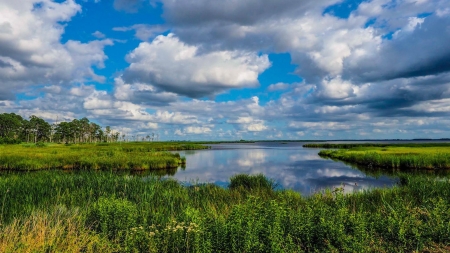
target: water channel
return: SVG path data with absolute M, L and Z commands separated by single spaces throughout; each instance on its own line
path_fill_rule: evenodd
M 368 175 L 362 171 L 344 163 L 322 158 L 318 156 L 319 149 L 310 149 L 301 147 L 305 143 L 290 142 L 286 143 L 270 142 L 256 142 L 258 143 L 224 144 L 207 145 L 212 149 L 193 151 L 181 151 L 179 155 L 186 156 L 186 168 L 180 168 L 171 177 L 186 183 L 213 183 L 223 186 L 227 186 L 229 177 L 239 173 L 254 174 L 261 173 L 277 182 L 283 188 L 301 192 L 305 196 L 324 189 L 344 186 L 344 192 L 350 192 L 373 188 L 393 186 L 398 181 L 395 177 L 384 175 L 374 176 Z

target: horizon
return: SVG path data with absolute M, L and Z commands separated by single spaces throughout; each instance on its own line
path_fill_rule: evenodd
M 49 122 L 62 122 L 85 117 L 102 126 L 108 126 L 126 135 L 144 135 L 156 132 L 162 141 L 205 141 L 247 140 L 270 141 L 307 140 L 315 141 L 398 140 L 433 140 L 450 139 L 450 0 L 351 0 L 322 0 L 318 1 L 276 0 L 219 1 L 209 0 L 22 0 L 3 0 L 0 6 L 0 113 L 16 113 L 25 118 L 35 115 Z

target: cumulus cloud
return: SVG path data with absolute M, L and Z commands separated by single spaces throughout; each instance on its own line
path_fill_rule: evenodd
M 266 89 L 271 92 L 276 91 L 280 91 L 288 89 L 290 85 L 286 83 L 275 83 L 277 84 L 272 84 Z
M 211 128 L 207 127 L 195 127 L 192 126 L 185 128 L 185 132 L 189 134 L 204 134 L 209 133 L 211 132 Z
M 344 2 L 337 0 L 302 1 L 287 0 L 275 1 L 257 1 L 162 0 L 163 16 L 168 23 L 163 26 L 154 26 L 142 23 L 130 26 L 115 27 L 115 31 L 134 31 L 135 37 L 143 41 L 125 57 L 130 66 L 115 75 L 112 91 L 97 90 L 89 81 L 102 82 L 105 78 L 97 75 L 92 67 L 102 68 L 107 58 L 103 51 L 104 47 L 113 44 L 99 30 L 91 35 L 99 39 L 89 42 L 69 41 L 61 43 L 64 25 L 82 9 L 72 0 L 62 2 L 25 0 L 20 2 L 8 0 L 0 8 L 0 73 L 3 83 L 0 87 L 0 108 L 4 111 L 41 115 L 47 119 L 67 119 L 86 116 L 104 125 L 110 125 L 135 136 L 154 131 L 164 132 L 164 139 L 201 137 L 258 139 L 275 138 L 379 138 L 440 137 L 448 135 L 450 97 L 449 16 L 448 0 L 421 1 L 401 0 L 381 0 L 363 1 L 345 18 L 335 16 L 327 7 Z M 267 100 L 264 94 L 252 97 L 228 101 L 202 100 L 232 89 L 259 86 L 258 77 L 271 65 L 266 54 L 289 52 L 293 63 L 299 66 L 294 72 L 304 79 L 301 83 L 274 83 L 264 90 L 276 93 L 273 100 Z M 132 0 L 116 0 L 113 5 L 117 10 L 132 12 L 150 1 Z M 19 90 L 34 98 L 17 102 L 10 101 Z M 169 30 L 174 33 L 166 36 L 158 35 Z M 34 88 L 38 84 L 39 95 Z
M 117 77 L 115 81 L 114 97 L 119 100 L 130 101 L 134 103 L 147 105 L 152 106 L 162 106 L 167 105 L 178 100 L 178 96 L 174 93 L 162 91 L 151 85 L 143 83 L 139 83 L 129 84 L 125 83 L 121 77 Z
M 258 0 L 254 0 L 240 1 L 236 0 L 228 1 L 218 1 L 212 2 L 208 0 L 193 0 L 188 2 L 181 0 L 162 0 L 165 10 L 164 16 L 170 22 L 176 25 L 182 24 L 187 25 L 201 25 L 213 22 L 230 23 L 236 23 L 250 25 L 262 20 L 271 19 L 278 19 L 281 15 L 286 16 L 295 15 L 313 10 L 320 10 L 324 6 L 339 2 L 339 0 L 295 1 L 297 0 L 270 0 L 262 2 Z
M 227 123 L 230 123 L 235 125 L 238 129 L 251 132 L 260 132 L 268 129 L 268 128 L 263 120 L 255 119 L 253 117 L 247 116 L 249 117 L 239 117 L 236 119 L 232 120 L 228 120 Z
M 94 31 L 96 32 L 92 33 L 93 36 L 99 39 L 102 39 L 106 37 L 106 35 L 99 31 Z
M 31 0 L 18 1 L 7 0 L 2 2 L 0 10 L 0 76 L 4 84 L 0 87 L 1 93 L 7 94 L 6 90 L 16 90 L 30 85 L 43 84 L 60 84 L 81 81 L 89 79 L 101 82 L 104 81 L 104 77 L 96 75 L 91 66 L 104 67 L 104 62 L 107 58 L 103 51 L 104 47 L 113 43 L 109 40 L 98 40 L 85 43 L 70 40 L 63 44 L 59 41 L 64 31 L 64 23 L 69 21 L 75 15 L 81 11 L 81 7 L 72 0 L 68 0 L 61 3 L 48 0 L 41 1 Z
M 444 16 L 432 15 L 421 20 L 420 22 L 416 19 L 411 19 L 409 23 L 402 29 L 397 31 L 393 36 L 392 40 L 385 40 L 377 49 L 362 55 L 353 55 L 345 61 L 346 68 L 344 76 L 349 79 L 369 82 L 393 79 L 432 75 L 450 71 L 450 38 L 450 16 Z
M 124 80 L 130 83 L 140 82 L 150 84 L 167 91 L 195 98 L 213 95 L 225 90 L 233 88 L 254 87 L 259 85 L 258 79 L 258 75 L 270 66 L 267 55 L 260 56 L 255 53 L 250 53 L 242 51 L 218 51 L 200 54 L 198 47 L 188 45 L 182 42 L 172 34 L 166 36 L 159 35 L 151 43 L 143 42 L 137 48 L 127 55 L 127 61 L 131 64 L 125 71 L 124 76 Z

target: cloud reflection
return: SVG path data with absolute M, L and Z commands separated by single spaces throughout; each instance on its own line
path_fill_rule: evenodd
M 183 182 L 206 182 L 226 186 L 230 177 L 238 173 L 256 174 L 260 173 L 277 181 L 283 188 L 292 189 L 298 191 L 303 195 L 308 195 L 326 188 L 344 187 L 344 192 L 359 191 L 372 188 L 390 186 L 395 184 L 396 179 L 385 176 L 377 178 L 372 177 L 343 163 L 319 158 L 317 149 L 303 149 L 300 143 L 291 143 L 287 146 L 276 143 L 258 143 L 256 144 L 225 144 L 215 145 L 209 150 L 183 152 L 179 154 L 186 156 L 187 162 L 186 169 L 178 171 L 173 177 Z

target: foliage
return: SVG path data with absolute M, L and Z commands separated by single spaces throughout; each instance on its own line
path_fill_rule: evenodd
M 32 145 L 0 146 L 0 170 L 40 170 L 44 169 L 87 170 L 144 170 L 176 168 L 180 165 L 185 164 L 185 159 L 178 154 L 171 153 L 166 151 L 171 151 L 189 149 L 203 149 L 208 147 L 195 144 L 161 143 L 156 142 L 148 143 L 126 143 L 120 144 L 116 143 L 98 144 L 86 144 L 66 145 L 56 144 L 48 145 L 41 142 Z
M 24 235 L 36 235 L 36 231 L 58 231 L 46 235 L 46 241 L 50 242 L 49 251 L 65 251 L 70 244 L 95 246 L 102 252 L 326 252 L 419 252 L 427 248 L 444 249 L 450 244 L 450 179 L 443 178 L 401 175 L 401 184 L 390 189 L 381 189 L 344 195 L 342 190 L 320 192 L 310 197 L 301 197 L 298 193 L 288 190 L 245 191 L 239 188 L 227 189 L 209 184 L 184 187 L 174 180 L 159 180 L 155 178 L 115 174 L 108 172 L 87 172 L 67 173 L 56 170 L 24 174 L 8 173 L 0 176 L 0 201 L 1 205 L 0 245 L 10 245 L 1 249 L 11 249 L 21 241 L 30 249 L 30 239 L 24 239 Z M 57 218 L 58 208 L 68 211 L 68 219 Z M 27 225 L 26 221 L 34 221 L 38 217 L 56 222 L 40 222 Z M 45 251 L 40 245 L 35 251 Z M 73 235 L 74 225 L 78 232 Z M 74 238 L 81 238 L 77 243 Z
M 274 181 L 267 178 L 262 174 L 254 175 L 240 174 L 239 174 L 232 176 L 230 179 L 230 183 L 229 188 L 232 189 L 237 189 L 241 188 L 248 191 L 249 190 L 274 190 L 277 186 L 278 185 Z
M 426 147 L 450 147 L 450 142 L 437 142 L 435 143 L 336 143 L 338 144 L 330 143 L 318 143 L 304 144 L 303 147 L 308 148 L 314 148 L 337 149 L 343 149 L 364 148 L 374 148 L 397 147 L 408 147 L 412 148 L 417 147 L 415 148 Z
M 45 210 L 33 211 L 31 215 L 24 218 L 16 218 L 7 225 L 0 228 L 0 252 L 93 252 L 112 252 L 115 250 L 107 240 L 89 230 L 82 222 L 82 216 L 78 208 L 68 209 L 63 206 L 58 205 Z
M 3 144 L 20 144 L 21 142 L 22 141 L 13 138 L 7 137 L 0 137 L 0 145 Z
M 128 230 L 136 226 L 137 216 L 137 209 L 135 205 L 126 199 L 117 199 L 113 197 L 106 198 L 102 196 L 93 206 L 88 213 L 87 224 L 96 231 L 104 235 L 111 240 L 123 240 Z
M 134 141 L 154 141 L 158 139 L 158 134 L 152 133 L 140 139 L 138 135 L 128 136 L 115 130 L 108 126 L 103 130 L 101 126 L 89 120 L 85 117 L 80 119 L 74 119 L 69 122 L 57 122 L 50 124 L 43 119 L 33 115 L 27 120 L 14 113 L 4 113 L 0 115 L 0 144 L 18 144 L 22 142 L 31 142 L 35 143 L 39 142 L 68 143 L 89 143 L 108 142 L 129 141 L 134 139 Z
M 424 146 L 426 147 L 398 147 L 398 146 L 382 148 L 376 147 L 371 148 L 357 147 L 346 150 L 323 150 L 319 152 L 319 156 L 327 157 L 361 165 L 378 168 L 409 169 L 437 169 L 439 170 L 450 169 L 450 149 L 442 145 L 435 147 Z

